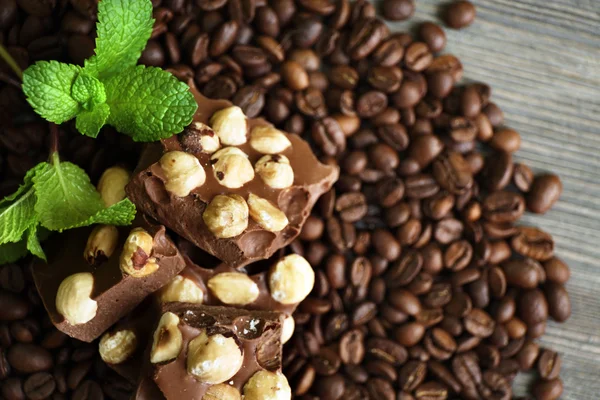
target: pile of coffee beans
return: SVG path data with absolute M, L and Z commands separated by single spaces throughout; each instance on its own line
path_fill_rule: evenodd
M 443 52 L 447 39 L 442 27 L 428 21 L 417 28 L 417 36 L 390 31 L 367 0 L 154 0 L 155 27 L 141 62 L 168 69 L 185 82 L 192 82 L 208 97 L 232 100 L 250 117 L 262 116 L 285 130 L 307 138 L 324 162 L 341 166 L 341 180 L 319 202 L 291 250 L 303 254 L 315 268 L 317 279 L 314 291 L 295 314 L 296 333 L 285 348 L 285 369 L 295 396 L 300 399 L 371 399 L 376 400 L 513 399 L 511 384 L 518 372 L 533 370 L 537 376 L 531 394 L 535 399 L 552 400 L 561 396 L 560 356 L 535 342 L 544 332 L 549 318 L 562 322 L 570 316 L 570 303 L 565 287 L 570 270 L 555 254 L 551 235 L 537 228 L 518 225 L 525 210 L 541 214 L 549 210 L 563 191 L 559 178 L 550 174 L 536 175 L 531 168 L 512 159 L 522 142 L 519 133 L 505 125 L 503 112 L 492 100 L 491 88 L 483 83 L 460 84 L 464 69 L 458 57 Z M 16 305 L 0 313 L 2 394 L 6 399 L 24 399 L 23 391 L 50 391 L 56 399 L 83 385 L 81 398 L 126 398 L 127 383 L 106 389 L 106 371 L 90 346 L 65 338 L 54 349 L 45 344 L 52 329 L 24 271 L 21 290 L 10 290 L 2 277 L 2 297 Z M 0 40 L 24 67 L 35 60 L 52 58 L 79 63 L 94 51 L 95 0 L 3 0 L 0 5 Z M 0 133 L 0 193 L 10 193 L 30 166 L 47 157 L 46 128 L 27 108 L 21 92 L 0 75 L 0 110 L 7 110 Z M 112 162 L 135 164 L 138 147 L 108 129 L 95 141 L 79 135 L 64 125 L 60 144 L 68 157 L 86 168 L 94 177 Z M 474 22 L 475 8 L 468 1 L 455 1 L 444 12 L 447 25 L 460 29 Z M 381 13 L 392 21 L 410 18 L 416 6 L 413 0 L 383 0 Z M 69 367 L 88 362 L 88 376 L 69 383 Z M 89 358 L 72 356 L 80 349 L 90 352 Z M 68 385 L 55 376 L 60 366 Z M 0 61 L 0 72 L 8 71 Z

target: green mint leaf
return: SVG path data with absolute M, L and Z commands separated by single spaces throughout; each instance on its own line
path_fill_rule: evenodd
M 33 180 L 35 190 L 38 200 L 34 207 L 38 218 L 42 226 L 50 230 L 61 231 L 88 219 L 104 208 L 100 195 L 92 184 L 84 170 L 69 162 L 60 162 L 58 154 L 54 153 L 52 157 L 52 164 L 47 164 L 43 171 L 38 172 Z
M 76 118 L 76 127 L 79 132 L 87 136 L 94 138 L 96 138 L 100 130 L 106 122 L 110 113 L 110 107 L 106 103 L 96 106 L 92 111 L 84 111 L 78 114 Z
M 26 69 L 23 75 L 23 90 L 29 103 L 38 114 L 48 121 L 60 124 L 73 118 L 80 110 L 80 105 L 71 95 L 71 88 L 82 68 L 74 65 L 61 63 L 56 61 L 39 61 Z
M 84 110 L 91 111 L 98 105 L 103 104 L 106 100 L 106 95 L 104 85 L 97 79 L 91 76 L 82 73 L 77 76 L 71 89 L 71 95 L 73 99 L 80 103 Z
M 36 196 L 33 188 L 30 184 L 28 190 L 21 193 L 21 195 L 12 202 L 0 208 L 0 243 L 18 242 L 22 238 L 23 234 L 35 221 L 35 210 Z
M 26 174 L 24 178 L 24 183 L 20 185 L 16 192 L 6 197 L 2 200 L 0 200 L 0 207 L 2 207 L 13 201 L 30 189 L 33 183 L 33 178 L 37 172 L 43 170 L 45 167 L 46 162 L 43 162 L 30 169 Z
M 134 204 L 128 199 L 124 199 L 110 207 L 102 210 L 93 216 L 75 226 L 67 228 L 81 227 L 96 224 L 100 224 L 120 226 L 126 226 L 131 224 L 136 214 L 136 209 Z
M 103 79 L 135 65 L 145 47 L 152 32 L 154 21 L 152 17 L 152 4 L 150 0 L 101 0 L 98 5 L 98 17 L 95 56 L 85 62 L 85 70 Z
M 42 248 L 38 235 L 38 223 L 34 223 L 28 230 L 26 236 L 27 236 L 26 243 L 27 250 L 34 255 L 39 258 L 47 262 L 46 256 Z
M 28 254 L 27 245 L 27 241 L 28 240 L 24 239 L 16 243 L 9 243 L 0 245 L 0 265 L 14 262 L 24 257 Z
M 143 141 L 147 142 L 160 140 L 181 132 L 185 126 L 189 125 L 197 108 L 197 104 L 188 86 L 169 73 L 159 68 L 152 67 L 136 66 L 117 76 L 113 76 L 105 82 L 105 86 L 107 97 L 107 103 L 110 107 L 111 112 L 107 122 L 121 132 L 131 136 L 136 141 Z

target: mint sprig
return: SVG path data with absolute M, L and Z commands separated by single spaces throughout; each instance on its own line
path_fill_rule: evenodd
M 152 4 L 150 0 L 102 0 L 99 4 L 95 55 L 85 61 L 84 67 L 52 61 L 38 61 L 23 72 L 23 90 L 29 103 L 38 114 L 49 121 L 60 124 L 76 117 L 76 128 L 84 135 L 96 137 L 104 124 L 109 123 L 119 131 L 130 136 L 136 141 L 150 142 L 169 137 L 180 132 L 191 123 L 197 104 L 187 85 L 165 71 L 153 67 L 135 66 L 151 34 L 154 21 L 152 17 Z
M 46 259 L 40 243 L 47 235 L 48 231 L 58 231 L 100 223 L 121 226 L 131 224 L 136 212 L 135 206 L 127 199 L 106 208 L 100 195 L 90 181 L 84 170 L 69 162 L 62 162 L 56 152 L 52 154 L 50 162 L 42 162 L 28 172 L 21 187 L 13 194 L 0 201 L 0 263 L 15 261 L 29 252 L 40 258 Z

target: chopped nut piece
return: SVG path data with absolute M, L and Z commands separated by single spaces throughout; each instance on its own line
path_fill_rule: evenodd
M 253 149 L 264 154 L 276 154 L 282 152 L 292 145 L 290 141 L 283 132 L 280 131 L 271 126 L 258 126 L 251 131 L 250 140 L 250 144 Z
M 97 186 L 97 189 L 101 196 L 106 206 L 109 207 L 126 198 L 125 187 L 129 182 L 130 178 L 130 172 L 121 167 L 110 167 L 102 175 Z
M 285 376 L 278 372 L 271 372 L 264 370 L 255 373 L 248 381 L 245 385 L 243 389 L 244 400 L 291 400 L 291 389 Z
M 253 302 L 259 297 L 259 289 L 256 283 L 244 273 L 232 272 L 225 272 L 216 275 L 207 282 L 207 286 L 216 297 L 222 302 L 229 305 L 245 305 Z
M 241 348 L 233 337 L 217 333 L 209 336 L 204 329 L 198 336 L 189 342 L 187 360 L 187 371 L 202 383 L 211 384 L 217 384 L 222 383 L 232 378 L 240 369 L 243 363 L 243 353 Z
M 192 190 L 203 185 L 206 179 L 206 174 L 199 161 L 195 156 L 181 151 L 172 151 L 164 154 L 159 161 L 160 165 L 164 172 L 166 180 L 165 185 L 166 190 L 176 196 L 181 197 L 185 197 L 189 195 Z
M 296 254 L 290 254 L 280 260 L 272 266 L 269 275 L 269 285 L 272 297 L 277 301 L 283 304 L 295 304 L 301 302 L 311 291 L 314 285 L 315 276 L 312 268 L 306 259 Z
M 218 195 L 214 197 L 203 213 L 203 220 L 212 233 L 219 238 L 228 238 L 236 236 L 244 232 L 248 225 L 249 210 L 246 201 L 239 195 L 232 194 L 228 195 Z
M 69 276 L 62 281 L 57 291 L 55 303 L 56 309 L 65 319 L 69 324 L 74 325 L 84 324 L 90 321 L 96 316 L 97 308 L 97 301 L 90 299 L 94 284 L 94 277 L 90 272 L 78 273 Z
M 178 302 L 201 304 L 203 303 L 204 293 L 202 289 L 191 279 L 179 275 L 171 279 L 173 280 L 159 291 L 159 296 L 161 303 Z
M 150 361 L 155 364 L 173 360 L 173 359 L 177 358 L 182 348 L 182 334 L 178 326 L 180 320 L 178 316 L 171 312 L 167 312 L 162 315 L 157 328 L 154 333 Z
M 251 193 L 249 196 L 247 201 L 249 209 L 250 217 L 264 229 L 271 232 L 279 232 L 287 226 L 289 222 L 285 214 L 270 202 Z
M 218 111 L 214 113 L 210 120 L 210 124 L 219 137 L 223 144 L 236 146 L 246 143 L 247 139 L 247 126 L 246 117 L 243 112 L 242 109 L 236 106 L 232 106 Z
M 153 248 L 153 237 L 142 228 L 134 228 L 131 232 L 126 240 L 121 254 L 120 263 L 120 267 L 122 271 L 136 278 L 144 277 L 153 273 L 158 270 L 159 266 L 156 259 L 151 256 Z
M 287 315 L 283 321 L 282 326 L 282 344 L 286 343 L 290 340 L 294 333 L 295 329 L 295 323 L 294 319 L 291 315 Z
M 89 264 L 96 267 L 103 263 L 111 257 L 117 245 L 119 233 L 116 227 L 111 225 L 97 225 L 92 231 L 89 236 L 84 252 L 84 257 Z
M 294 173 L 288 158 L 282 155 L 265 155 L 256 162 L 255 169 L 256 172 L 269 187 L 276 189 L 283 189 L 292 186 L 294 179 Z
M 195 121 L 190 124 L 178 138 L 185 151 L 194 154 L 204 153 L 207 154 L 212 154 L 220 148 L 220 141 L 214 130 L 207 125 L 197 121 Z
M 226 383 L 215 385 L 209 387 L 206 392 L 202 398 L 202 400 L 241 400 L 241 395 L 238 390 L 234 387 Z
M 241 150 L 235 147 L 226 147 L 213 154 L 210 161 L 213 165 L 213 172 L 218 182 L 225 187 L 233 189 L 240 188 L 246 183 L 254 179 L 255 174 L 247 155 Z
M 110 364 L 120 364 L 127 360 L 135 351 L 137 347 L 137 338 L 134 332 L 130 330 L 122 330 L 114 332 L 106 332 L 101 338 L 99 344 L 99 352 L 103 361 Z

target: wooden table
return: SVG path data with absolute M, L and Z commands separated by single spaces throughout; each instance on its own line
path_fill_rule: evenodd
M 466 79 L 488 83 L 493 89 L 492 99 L 505 111 L 506 124 L 521 133 L 523 144 L 516 157 L 538 171 L 553 171 L 561 176 L 565 191 L 559 203 L 545 216 L 526 215 L 523 222 L 540 226 L 554 236 L 556 243 L 556 254 L 571 266 L 572 277 L 568 285 L 574 313 L 566 324 L 551 323 L 541 342 L 560 352 L 563 356 L 562 377 L 566 386 L 562 398 L 575 400 L 600 399 L 600 0 L 472 0 L 477 7 L 477 19 L 472 26 L 461 31 L 446 29 L 448 44 L 446 51 L 457 55 L 464 63 Z M 416 16 L 407 23 L 390 24 L 394 30 L 405 30 L 415 22 L 427 20 L 437 21 L 442 0 L 417 0 Z M 516 386 L 517 395 L 525 392 L 526 377 L 518 380 Z

